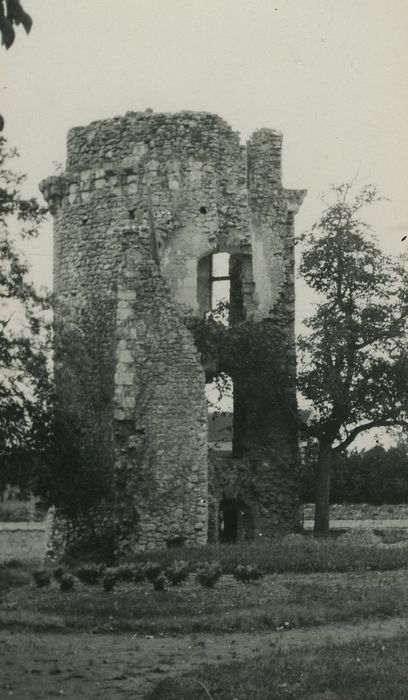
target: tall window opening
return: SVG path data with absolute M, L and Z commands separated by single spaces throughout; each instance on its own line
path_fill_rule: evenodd
M 199 316 L 204 317 L 211 313 L 226 326 L 235 324 L 245 319 L 254 307 L 254 286 L 252 271 L 252 256 L 248 253 L 232 253 L 220 252 L 211 254 L 202 258 L 198 261 L 197 278 L 197 297 Z
M 234 253 L 221 252 L 210 254 L 199 259 L 197 270 L 197 301 L 200 318 L 207 318 L 210 314 L 225 326 L 232 326 L 243 321 L 254 307 L 254 294 L 255 288 L 252 271 L 252 257 L 249 249 Z M 212 449 L 239 457 L 244 452 L 246 428 L 246 398 L 239 384 L 233 387 L 232 379 L 223 373 L 206 385 L 208 412 L 209 444 Z M 207 379 L 213 378 L 217 370 L 216 361 L 207 373 Z
M 230 294 L 231 282 L 229 266 L 230 262 L 230 255 L 227 253 L 216 253 L 211 255 L 210 272 L 210 305 L 211 311 L 215 311 L 220 308 L 220 319 L 226 324 L 228 323 L 228 308 L 225 306 L 229 304 L 230 298 Z M 224 310 L 221 308 L 224 304 Z
M 231 377 L 224 373 L 220 373 L 212 382 L 206 384 L 207 411 L 208 427 L 208 435 L 209 447 L 215 451 L 226 454 L 230 454 L 232 450 L 233 410 L 234 403 L 233 396 L 233 385 Z
M 204 317 L 215 311 L 217 319 L 228 326 L 228 307 L 230 299 L 230 288 L 231 284 L 230 271 L 230 253 L 215 253 L 204 257 L 198 261 L 197 280 L 197 297 L 200 317 Z

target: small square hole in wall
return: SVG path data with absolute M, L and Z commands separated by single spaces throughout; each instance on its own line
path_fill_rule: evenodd
M 206 214 L 207 212 L 207 208 L 205 206 L 201 206 L 199 210 L 201 214 Z

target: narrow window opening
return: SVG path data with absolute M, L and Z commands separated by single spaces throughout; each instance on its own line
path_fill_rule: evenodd
M 197 301 L 200 318 L 206 317 L 211 313 L 215 319 L 226 326 L 233 325 L 242 321 L 252 312 L 254 305 L 254 294 L 255 288 L 252 271 L 252 256 L 248 254 L 230 254 L 226 252 L 220 252 L 205 256 L 198 261 L 197 272 Z
M 205 256 L 198 261 L 197 272 L 197 302 L 200 317 L 204 318 L 212 314 L 216 320 L 228 327 L 229 321 L 229 310 L 231 285 L 230 266 L 230 254 L 224 252 L 220 253 L 216 253 Z
M 199 313 L 202 319 L 210 316 L 227 327 L 240 323 L 250 314 L 254 305 L 254 285 L 252 271 L 252 256 L 247 253 L 232 253 L 221 252 L 205 256 L 198 261 L 197 276 L 197 298 Z M 238 379 L 233 386 L 231 377 L 221 374 L 212 382 L 207 384 L 209 443 L 212 448 L 238 458 L 244 454 L 247 434 L 247 404 L 246 389 Z M 208 379 L 212 379 L 216 370 L 216 362 L 214 367 L 209 363 L 210 372 L 206 370 Z M 227 382 L 230 388 L 226 390 Z
M 216 253 L 211 255 L 210 274 L 210 309 L 216 319 L 228 327 L 229 321 L 229 310 L 231 281 L 229 268 L 230 258 L 229 253 Z
M 224 373 L 220 373 L 213 382 L 206 384 L 206 394 L 208 411 L 207 415 L 208 421 L 208 435 L 209 447 L 219 453 L 228 454 L 232 454 L 233 406 L 234 408 L 233 385 L 231 377 Z

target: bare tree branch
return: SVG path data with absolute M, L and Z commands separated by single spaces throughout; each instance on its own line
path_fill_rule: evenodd
M 371 421 L 357 426 L 351 430 L 346 439 L 333 448 L 333 452 L 340 452 L 346 449 L 360 433 L 374 428 L 385 427 L 403 427 L 408 428 L 408 421 L 401 419 L 386 419 L 382 420 Z

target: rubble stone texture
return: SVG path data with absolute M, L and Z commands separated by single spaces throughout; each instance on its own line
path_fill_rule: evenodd
M 110 484 L 111 496 L 100 500 L 95 521 L 102 537 L 104 530 L 114 533 L 116 551 L 137 551 L 179 543 L 197 546 L 217 537 L 218 512 L 222 499 L 235 499 L 243 518 L 240 527 L 253 534 L 261 528 L 266 535 L 294 525 L 296 508 L 294 474 L 297 453 L 296 410 L 291 424 L 281 422 L 276 406 L 270 410 L 266 428 L 251 424 L 251 396 L 245 410 L 246 429 L 238 457 L 208 457 L 205 376 L 194 340 L 183 320 L 187 313 L 202 317 L 210 308 L 209 255 L 218 252 L 230 252 L 230 275 L 237 281 L 231 292 L 231 309 L 236 305 L 236 320 L 251 318 L 267 327 L 266 336 L 279 328 L 285 339 L 285 367 L 292 400 L 295 407 L 294 268 L 294 217 L 306 192 L 281 188 L 281 133 L 266 128 L 256 131 L 245 146 L 240 143 L 239 135 L 215 114 L 201 113 L 156 114 L 149 110 L 74 128 L 69 134 L 66 173 L 46 179 L 40 188 L 55 219 L 56 381 L 60 402 L 80 421 L 83 443 L 91 446 L 94 463 Z M 237 403 L 251 382 L 249 377 L 234 388 L 234 414 L 243 415 Z M 68 521 L 65 529 L 75 536 L 77 524 Z M 263 457 L 255 458 L 260 445 Z

